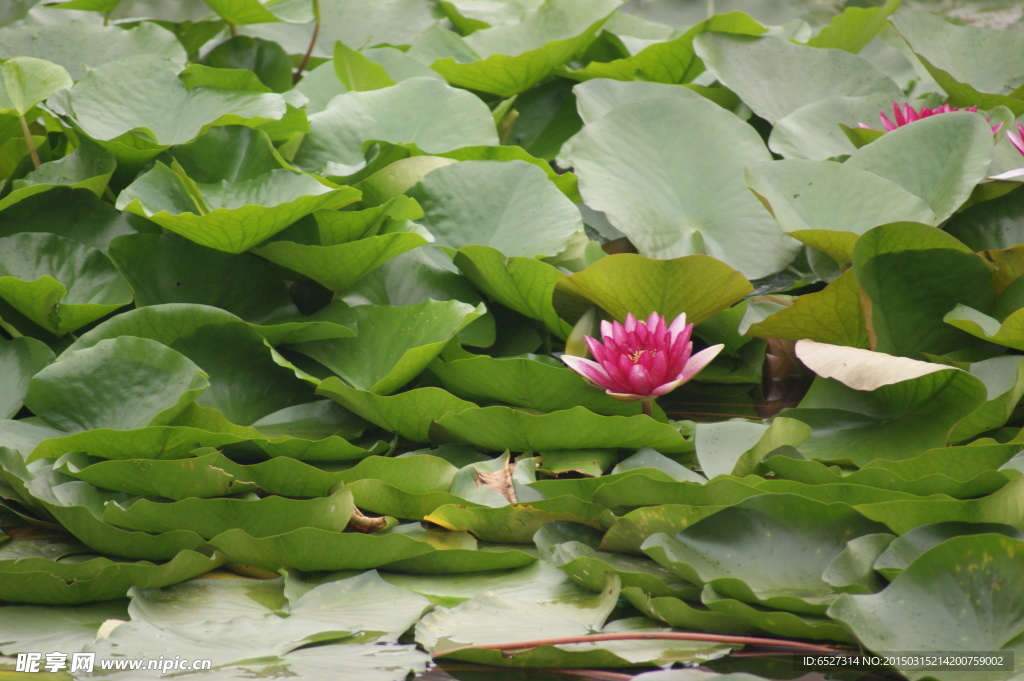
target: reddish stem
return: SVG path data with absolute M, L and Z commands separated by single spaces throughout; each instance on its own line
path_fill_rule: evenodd
M 834 649 L 824 646 L 801 642 L 767 638 L 690 632 L 632 632 L 630 633 L 610 633 L 585 635 L 472 646 L 465 646 L 433 653 L 432 657 L 441 657 L 465 650 L 485 649 L 490 650 L 511 650 L 528 649 L 546 645 L 558 645 L 604 641 L 631 640 L 675 640 L 698 641 L 785 648 L 823 653 L 835 653 Z
M 653 398 L 650 398 L 641 400 L 642 409 L 642 413 L 649 416 L 653 417 Z
M 316 11 L 313 33 L 309 44 L 301 62 L 293 76 L 293 85 L 297 84 L 301 78 L 304 70 L 310 58 L 315 45 L 317 41 L 321 23 L 321 19 L 318 6 L 315 3 L 315 13 Z

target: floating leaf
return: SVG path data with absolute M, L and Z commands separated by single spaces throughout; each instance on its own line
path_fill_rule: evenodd
M 688 451 L 693 446 L 674 428 L 644 415 L 630 416 L 601 416 L 581 407 L 544 414 L 537 414 L 501 406 L 490 406 L 441 415 L 430 430 L 431 439 L 464 442 L 491 450 L 538 451 L 618 447 L 636 449 L 643 446 L 649 446 L 666 453 Z
M 869 521 L 845 504 L 826 504 L 791 495 L 778 494 L 753 497 L 703 519 L 674 536 L 655 534 L 643 546 L 644 551 L 673 572 L 697 584 L 711 584 L 716 591 L 742 601 L 800 613 L 823 614 L 836 595 L 831 586 L 822 580 L 821 573 L 853 537 L 885 530 L 884 526 Z
M 995 301 L 995 291 L 990 270 L 981 259 L 956 239 L 936 229 L 912 223 L 898 223 L 879 227 L 862 236 L 854 250 L 854 261 L 858 282 L 871 302 L 871 325 L 877 340 L 875 350 L 917 358 L 922 351 L 939 354 L 970 344 L 971 337 L 943 322 L 943 316 L 959 303 L 984 311 L 990 310 Z
M 325 341 L 297 345 L 295 349 L 320 362 L 358 388 L 381 394 L 394 392 L 418 375 L 441 351 L 446 343 L 468 324 L 484 312 L 482 305 L 476 308 L 457 301 L 427 301 L 418 305 L 400 306 L 362 306 L 340 310 L 332 321 L 360 329 L 356 338 Z
M 615 319 L 624 320 L 628 312 L 639 318 L 645 318 L 654 311 L 670 320 L 685 312 L 688 323 L 699 324 L 737 302 L 752 289 L 748 281 L 736 271 L 711 257 L 695 255 L 667 260 L 656 260 L 633 254 L 618 254 L 603 258 L 582 271 L 562 278 L 555 285 L 554 306 L 567 319 L 575 321 L 589 305 L 598 305 Z M 684 287 L 675 287 L 672 282 L 687 281 L 692 283 Z
M 472 403 L 462 400 L 439 388 L 429 387 L 416 389 L 385 397 L 369 391 L 358 390 L 345 385 L 341 378 L 331 377 L 321 382 L 316 393 L 329 397 L 365 419 L 389 431 L 416 442 L 428 442 L 430 425 L 446 413 L 462 411 L 476 406 Z
M 832 96 L 857 96 L 883 93 L 893 101 L 902 95 L 893 81 L 865 60 L 843 51 L 795 45 L 775 36 L 756 37 L 718 33 L 705 33 L 694 38 L 695 51 L 720 81 L 736 93 L 756 114 L 773 123 L 804 106 Z
M 0 201 L 0 211 L 31 196 L 62 186 L 85 189 L 98 196 L 102 194 L 115 168 L 114 160 L 102 147 L 85 139 L 78 148 L 63 158 L 42 164 L 23 178 L 15 180 L 11 183 L 12 191 Z
M 556 68 L 564 64 L 578 54 L 592 41 L 599 28 L 620 3 L 616 0 L 545 0 L 533 11 L 526 14 L 519 20 L 473 32 L 461 41 L 458 55 L 437 54 L 432 62 L 427 58 L 429 51 L 420 44 L 412 49 L 421 53 L 420 58 L 431 63 L 431 67 L 454 85 L 506 97 L 517 94 L 548 78 Z
M 936 224 L 949 217 L 967 200 L 975 186 L 986 176 L 991 159 L 993 142 L 991 126 L 980 114 L 967 112 L 952 112 L 946 115 L 934 116 L 898 128 L 853 153 L 844 165 L 864 169 L 898 184 L 924 200 L 935 214 Z M 912 164 L 905 163 L 906 158 L 913 158 L 917 161 Z
M 437 238 L 437 245 L 456 249 L 470 245 L 490 246 L 508 256 L 552 256 L 565 249 L 567 240 L 574 234 L 583 230 L 583 224 L 577 209 L 536 167 L 521 161 L 498 162 L 492 161 L 465 161 L 438 168 L 428 173 L 408 194 L 423 207 L 424 216 L 420 222 Z
M 235 256 L 202 246 L 173 234 L 137 234 L 118 238 L 111 243 L 109 255 L 131 286 L 135 296 L 135 303 L 138 307 L 168 303 L 192 303 L 222 308 L 244 319 L 255 321 L 295 312 L 282 278 L 271 266 L 254 256 L 246 254 Z M 247 282 L 244 287 L 235 285 L 239 281 Z
M 161 148 L 190 141 L 213 125 L 258 125 L 281 118 L 285 113 L 285 103 L 281 95 L 212 88 L 201 86 L 189 89 L 178 78 L 180 63 L 162 56 L 146 54 L 97 66 L 82 77 L 73 88 L 57 98 L 57 105 L 66 111 L 83 131 L 95 140 L 111 141 L 154 156 Z M 116 147 L 106 146 L 117 154 Z
M 30 382 L 26 402 L 35 414 L 64 431 L 75 432 L 97 428 L 131 429 L 154 425 L 166 425 L 173 420 L 210 385 L 204 372 L 183 355 L 155 341 L 132 337 L 122 337 L 99 342 L 92 347 L 62 354 L 59 361 L 38 372 Z
M 746 328 L 745 335 L 768 338 L 781 338 L 795 341 L 804 339 L 859 348 L 867 348 L 869 343 L 855 271 L 851 269 L 827 285 L 822 291 L 797 297 L 791 306 L 785 307 L 777 306 L 769 300 L 762 302 L 750 301 L 743 323 L 753 322 Z
M 54 234 L 22 233 L 0 238 L 0 297 L 39 326 L 56 335 L 65 335 L 131 302 L 131 291 L 106 256 L 93 248 Z
M 1021 562 L 1021 541 L 1000 535 L 986 534 L 953 538 L 929 550 L 919 557 L 878 595 L 842 595 L 829 610 L 829 614 L 850 628 L 866 648 L 876 651 L 893 647 L 913 653 L 946 650 L 1007 651 L 1012 655 L 1022 630 L 1015 606 L 1019 598 Z M 963 679 L 977 677 L 977 673 L 947 670 L 936 673 L 899 665 L 898 670 L 912 680 L 934 675 L 944 679 Z M 933 598 L 937 588 L 945 595 L 940 599 Z M 997 672 L 987 675 L 992 679 L 1001 675 Z M 985 569 L 978 569 L 984 560 Z
M 893 17 L 892 23 L 936 81 L 949 94 L 951 103 L 961 107 L 975 105 L 986 110 L 999 105 L 1007 106 L 1018 116 L 1024 113 L 1024 105 L 1018 97 L 1019 93 L 1016 84 L 1024 75 L 1017 63 L 1005 59 L 1006 55 L 1013 54 L 1024 47 L 1024 41 L 1012 32 L 988 30 L 972 26 L 957 26 L 940 17 L 920 12 L 902 12 Z
M 769 160 L 767 149 L 753 129 L 715 104 L 695 99 L 662 99 L 619 107 L 588 125 L 571 141 L 568 156 L 580 180 L 580 190 L 588 206 L 606 213 L 612 224 L 628 236 L 642 256 L 666 258 L 705 253 L 722 261 L 748 277 L 766 276 L 782 269 L 796 253 L 795 243 L 786 236 L 741 183 L 743 168 L 752 163 Z M 634 170 L 628 175 L 607 173 L 608 166 L 626 166 Z M 694 158 L 708 159 L 699 168 L 686 160 Z M 686 127 L 679 128 L 678 120 L 688 120 Z
M 502 304 L 526 316 L 543 321 L 549 330 L 561 337 L 567 337 L 570 327 L 556 313 L 551 301 L 551 296 L 557 281 L 563 277 L 562 273 L 554 266 L 533 258 L 519 257 L 507 257 L 497 250 L 483 245 L 463 246 L 455 255 L 453 262 L 480 291 Z
M 228 312 L 207 306 L 186 304 L 165 304 L 140 308 L 112 318 L 83 335 L 71 347 L 72 351 L 87 348 L 103 340 L 125 335 L 149 338 L 176 350 L 196 363 L 210 378 L 210 387 L 198 400 L 197 405 L 218 409 L 232 423 L 248 425 L 269 414 L 285 407 L 310 401 L 313 395 L 309 384 L 295 377 L 293 372 L 275 362 L 263 336 L 255 329 Z M 226 347 L 232 348 L 230 353 L 223 352 Z
M 152 169 L 139 177 L 118 196 L 117 207 L 142 216 L 199 244 L 231 253 L 241 253 L 280 231 L 300 218 L 316 210 L 338 208 L 358 200 L 359 193 L 352 188 L 336 186 L 313 177 L 283 169 L 273 170 L 248 180 L 213 184 L 186 182 L 170 168 L 158 162 Z
M 73 604 L 124 598 L 131 587 L 157 588 L 194 578 L 224 564 L 224 557 L 216 552 L 183 550 L 165 563 L 113 561 L 104 557 L 75 556 L 75 560 L 57 561 L 41 555 L 23 554 L 14 559 L 5 559 L 0 552 L 0 572 L 3 576 L 0 597 L 7 602 L 22 602 L 54 604 Z M 0 621 L 5 617 L 18 616 L 21 626 L 27 626 L 41 614 L 36 610 L 20 609 L 10 612 L 5 608 L 0 611 Z M 102 622 L 93 622 L 94 627 Z
M 429 368 L 452 393 L 468 400 L 502 402 L 515 406 L 545 412 L 582 406 L 596 413 L 627 415 L 639 414 L 641 409 L 638 404 L 618 401 L 582 382 L 574 372 L 545 358 L 493 358 L 481 355 L 447 361 L 436 359 Z
M 0 417 L 11 418 L 19 411 L 30 384 L 30 379 L 53 360 L 54 354 L 45 344 L 32 338 L 23 337 L 9 340 L 0 339 L 0 381 L 5 387 L 5 391 L 0 397 Z
M 858 236 L 877 226 L 903 220 L 936 225 L 938 221 L 924 200 L 894 182 L 856 166 L 828 161 L 809 161 L 792 159 L 752 165 L 745 172 L 745 180 L 749 187 L 769 208 L 783 230 L 811 246 L 824 250 L 839 262 L 851 262 L 853 245 Z M 842 239 L 843 248 L 821 248 L 821 238 Z M 870 203 L 863 201 L 862 196 L 872 196 Z
M 797 409 L 785 412 L 787 417 L 803 421 L 812 427 L 812 437 L 800 447 L 804 456 L 830 461 L 848 460 L 859 466 L 877 458 L 898 460 L 911 458 L 929 449 L 946 445 L 952 427 L 984 402 L 986 391 L 981 381 L 967 372 L 952 368 L 866 350 L 801 341 L 797 345 L 797 356 L 820 376 L 836 379 L 830 382 L 819 379 Z
M 743 12 L 729 12 L 710 17 L 683 31 L 677 31 L 668 40 L 655 42 L 630 56 L 605 62 L 595 61 L 582 68 L 567 71 L 565 75 L 577 80 L 602 79 L 606 78 L 624 81 L 641 81 L 661 83 L 689 83 L 702 74 L 706 68 L 694 52 L 693 43 L 695 37 L 705 32 L 757 35 L 766 31 L 765 27 Z
M 142 22 L 130 28 L 83 21 L 65 21 L 45 24 L 6 26 L 0 30 L 0 53 L 45 59 L 63 67 L 75 81 L 81 80 L 88 70 L 116 60 L 129 60 L 144 56 L 154 55 L 166 58 L 182 67 L 186 61 L 185 50 L 172 33 L 153 22 Z
M 493 120 L 485 104 L 472 94 L 452 88 L 434 78 L 412 78 L 387 88 L 365 92 L 353 92 L 340 95 L 331 100 L 326 109 L 310 116 L 310 130 L 300 147 L 294 162 L 301 167 L 326 175 L 348 175 L 364 165 L 362 147 L 366 139 L 413 143 L 427 153 L 443 152 L 473 144 L 494 145 L 498 143 Z

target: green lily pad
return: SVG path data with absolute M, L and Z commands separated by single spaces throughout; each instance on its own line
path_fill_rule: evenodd
M 9 606 L 0 611 L 0 639 L 5 642 L 2 650 L 5 656 L 21 652 L 61 649 L 66 650 L 77 650 L 94 640 L 99 626 L 108 619 L 127 619 L 124 601 L 111 601 L 60 609 L 44 606 Z
M 57 92 L 71 87 L 74 83 L 67 71 L 59 65 L 47 60 L 25 56 L 16 56 L 4 60 L 0 64 L 3 86 L 0 90 L 0 113 L 11 113 L 23 117 L 34 107 Z
M 752 473 L 765 455 L 782 446 L 798 446 L 810 436 L 810 430 L 804 423 L 788 418 L 776 417 L 770 425 L 739 421 L 727 421 L 697 425 L 695 439 L 697 457 L 704 475 L 711 479 L 719 475 L 741 476 Z
M 837 232 L 837 236 L 849 236 L 850 253 L 827 252 L 842 262 L 849 262 L 855 237 L 879 225 L 900 221 L 909 221 L 935 225 L 939 222 L 924 200 L 895 182 L 853 165 L 833 162 L 792 159 L 752 165 L 745 171 L 745 180 L 749 187 L 769 208 L 781 227 L 795 238 L 816 237 L 820 231 Z M 857 198 L 870 195 L 870 203 Z M 817 247 L 816 242 L 808 239 L 804 242 Z
M 272 266 L 249 254 L 231 255 L 199 245 L 173 234 L 134 234 L 115 239 L 110 246 L 110 257 L 133 289 L 136 307 L 170 303 L 191 303 L 218 307 L 247 320 L 257 321 L 295 312 L 283 279 Z M 244 287 L 236 286 L 239 281 L 247 282 Z
M 595 534 L 600 538 L 600 533 L 589 532 L 584 541 L 568 539 L 590 529 L 578 524 L 556 523 L 544 526 L 534 535 L 534 541 L 540 549 L 542 557 L 558 566 L 578 584 L 592 591 L 601 591 L 611 574 L 617 574 L 624 588 L 634 588 L 652 596 L 665 597 L 693 596 L 693 587 L 650 559 L 596 550 Z
M 992 358 L 972 363 L 967 370 L 982 381 L 986 388 L 986 402 L 968 417 L 959 423 L 950 434 L 950 442 L 962 442 L 981 433 L 1003 426 L 1008 422 L 1016 406 L 1024 392 L 1024 364 L 1018 356 L 1008 356 Z
M 428 442 L 430 425 L 446 413 L 460 411 L 477 406 L 473 403 L 462 400 L 439 388 L 429 387 L 416 389 L 390 396 L 384 396 L 368 391 L 357 390 L 346 385 L 336 376 L 322 381 L 316 392 L 331 398 L 368 421 L 400 436 L 416 442 Z
M 871 460 L 855 471 L 841 471 L 818 462 L 781 456 L 768 458 L 766 465 L 780 477 L 810 484 L 833 484 L 841 482 L 921 495 L 943 494 L 956 498 L 971 498 L 994 492 L 1015 475 L 1008 471 L 996 471 L 1019 451 L 1017 446 L 993 444 L 931 449 L 915 457 L 897 461 L 882 459 Z
M 1006 60 L 1004 56 L 1018 52 L 1024 44 L 1020 37 L 1009 31 L 988 30 L 972 26 L 961 26 L 950 23 L 941 17 L 919 12 L 900 12 L 891 20 L 894 26 L 925 66 L 929 73 L 950 97 L 950 103 L 961 107 L 975 105 L 984 110 L 1001 105 L 1008 106 L 1016 117 L 1024 113 L 1024 105 L 1019 98 L 1019 88 L 1015 85 L 1024 75 L 1018 64 Z
M 430 430 L 431 440 L 463 442 L 492 450 L 537 451 L 618 447 L 636 449 L 643 446 L 649 446 L 666 453 L 677 453 L 691 450 L 692 446 L 672 425 L 660 423 L 647 416 L 601 416 L 581 407 L 544 414 L 537 414 L 502 406 L 493 406 L 446 413 L 436 420 Z
M 623 586 L 622 595 L 629 603 L 646 616 L 664 622 L 674 628 L 731 635 L 747 635 L 760 632 L 758 628 L 732 615 L 713 611 L 682 599 L 668 596 L 653 596 L 636 587 Z
M 348 524 L 353 512 L 352 493 L 342 486 L 329 496 L 307 500 L 291 499 L 280 496 L 202 499 L 190 498 L 172 502 L 157 502 L 141 498 L 107 505 L 104 510 L 103 520 L 119 527 L 158 533 L 187 528 L 208 539 L 237 528 L 256 538 L 279 535 L 297 528 L 312 528 L 341 532 Z
M 184 67 L 186 60 L 185 51 L 172 33 L 153 22 L 142 22 L 131 28 L 81 21 L 10 25 L 0 29 L 0 53 L 45 59 L 63 67 L 75 81 L 82 79 L 90 67 L 94 68 L 112 61 L 137 58 L 146 55 L 160 55 Z
M 208 306 L 176 303 L 144 307 L 116 316 L 84 334 L 70 347 L 71 351 L 88 348 L 103 340 L 125 335 L 149 338 L 177 350 L 197 364 L 210 378 L 210 388 L 202 394 L 196 404 L 219 410 L 231 423 L 248 425 L 267 415 L 285 407 L 308 402 L 312 399 L 311 386 L 275 362 L 263 336 L 256 330 L 229 312 Z M 231 348 L 231 352 L 225 353 L 223 348 Z
M 623 81 L 644 81 L 673 84 L 691 82 L 705 71 L 704 64 L 694 51 L 693 43 L 695 37 L 705 32 L 730 33 L 749 35 L 758 35 L 766 31 L 765 27 L 743 12 L 729 12 L 712 16 L 684 30 L 676 31 L 666 40 L 655 42 L 630 56 L 605 62 L 595 61 L 582 68 L 566 71 L 564 75 L 577 80 L 602 79 L 613 79 Z
M 582 271 L 562 278 L 555 285 L 554 306 L 564 318 L 575 321 L 592 305 L 598 305 L 615 319 L 624 320 L 628 312 L 641 319 L 654 312 L 670 320 L 685 312 L 688 323 L 699 324 L 737 302 L 753 290 L 748 281 L 732 268 L 708 256 L 694 255 L 665 260 L 657 260 L 634 254 L 618 254 L 602 258 Z M 682 280 L 693 281 L 691 286 L 677 287 L 670 283 Z
M 475 402 L 496 402 L 543 412 L 555 411 L 580 406 L 599 414 L 635 415 L 641 413 L 640 404 L 618 401 L 586 384 L 572 371 L 544 357 L 496 358 L 481 355 L 447 361 L 436 359 L 430 366 L 430 371 L 441 380 L 444 387 L 456 395 Z
M 846 548 L 838 555 L 822 574 L 822 578 L 838 592 L 859 594 L 874 593 L 882 589 L 885 583 L 875 571 L 874 566 L 879 556 L 883 554 L 895 537 L 886 533 L 865 535 L 849 541 Z
M 212 0 L 208 4 L 220 17 L 233 26 L 240 25 L 271 23 L 275 23 L 283 20 L 298 23 L 306 23 L 313 20 L 313 15 L 306 7 L 304 11 L 297 12 L 296 3 L 279 2 L 266 5 L 258 0 Z
M 842 595 L 830 609 L 829 615 L 849 627 L 867 649 L 875 651 L 892 648 L 912 653 L 950 650 L 1005 651 L 1019 655 L 1022 625 L 1015 611 L 1019 598 L 1022 544 L 1020 540 L 996 534 L 955 537 L 923 553 L 883 591 L 872 595 Z M 1005 678 L 1006 672 L 925 671 L 899 665 L 898 670 L 909 678 L 937 677 L 942 679 Z M 937 589 L 944 595 L 940 600 L 934 597 Z
M 361 306 L 330 312 L 331 321 L 360 329 L 356 338 L 305 343 L 294 346 L 296 350 L 320 362 L 358 388 L 381 394 L 394 392 L 418 375 L 456 334 L 485 311 L 482 306 L 475 307 L 456 301 L 427 301 L 421 304 L 404 306 Z
M 821 49 L 793 44 L 774 36 L 757 37 L 717 33 L 704 33 L 694 38 L 694 48 L 707 67 L 722 83 L 735 92 L 756 114 L 773 123 L 802 107 L 832 96 L 857 96 L 884 93 L 891 99 L 898 99 L 902 93 L 893 81 L 867 61 L 849 53 L 832 49 Z
M 548 523 L 557 522 L 576 522 L 596 528 L 602 528 L 610 515 L 606 508 L 569 496 L 565 496 L 524 503 L 515 503 L 495 508 L 483 506 L 469 506 L 463 503 L 450 504 L 439 507 L 426 516 L 425 520 L 455 531 L 466 531 L 483 540 L 498 543 L 531 544 L 536 532 Z
M 462 40 L 453 35 L 447 40 L 458 43 L 459 52 L 452 56 L 435 52 L 421 40 L 411 51 L 454 85 L 506 97 L 515 95 L 548 78 L 554 70 L 582 52 L 593 39 L 600 27 L 620 3 L 615 0 L 546 0 L 519 20 L 475 31 Z M 456 52 L 449 44 L 445 52 Z
M 712 612 L 720 617 L 727 616 L 754 626 L 769 633 L 789 638 L 832 641 L 854 642 L 844 627 L 827 618 L 808 614 L 781 610 L 773 610 L 725 596 L 717 591 L 709 584 L 704 587 L 702 594 L 702 602 Z
M 1012 526 L 992 523 L 974 523 L 953 521 L 920 526 L 894 539 L 883 553 L 878 556 L 873 566 L 877 571 L 891 581 L 914 562 L 917 558 L 930 549 L 950 539 L 969 535 L 990 534 L 1001 534 L 1019 540 L 1024 539 L 1024 532 Z
M 898 0 L 887 0 L 882 7 L 862 7 L 852 6 L 844 8 L 842 12 L 833 17 L 828 26 L 824 27 L 815 37 L 805 43 L 811 47 L 840 49 L 855 54 L 861 51 L 886 25 L 886 20 L 899 6 Z
M 280 535 L 254 538 L 241 529 L 229 530 L 213 538 L 210 543 L 217 547 L 234 561 L 268 570 L 276 570 L 287 567 L 305 571 L 348 570 L 365 570 L 395 563 L 445 549 L 404 533 L 395 531 L 370 534 L 332 532 L 316 528 L 300 528 Z M 466 561 L 468 570 L 472 571 L 471 561 Z
M 172 421 L 210 385 L 206 374 L 185 356 L 155 341 L 132 337 L 122 337 L 99 342 L 91 347 L 63 354 L 59 361 L 43 369 L 31 379 L 25 402 L 35 414 L 56 427 L 69 432 L 77 432 L 94 428 L 109 428 L 127 430 L 153 425 L 166 425 Z
M 930 117 L 898 128 L 853 153 L 844 165 L 863 169 L 896 183 L 926 201 L 936 217 L 936 223 L 943 221 L 951 215 L 967 200 L 975 186 L 987 175 L 992 156 L 992 136 L 991 125 L 981 114 L 966 112 L 953 112 L 943 115 Z M 907 158 L 914 158 L 918 161 L 912 165 L 902 162 Z
M 944 322 L 974 336 L 997 344 L 1016 349 L 1024 349 L 1024 315 L 1018 310 L 1013 312 L 1002 321 L 990 316 L 962 303 L 958 303 L 943 318 Z
M 812 437 L 800 447 L 805 457 L 829 461 L 848 461 L 861 466 L 875 459 L 903 460 L 912 458 L 929 449 L 946 446 L 953 426 L 984 403 L 986 390 L 983 383 L 966 371 L 865 350 L 799 340 L 797 347 L 797 356 L 820 376 L 797 408 L 786 411 L 786 416 L 807 423 L 812 429 Z
M 54 356 L 52 351 L 43 343 L 32 338 L 23 337 L 9 340 L 0 339 L 0 381 L 5 385 L 5 392 L 0 398 L 0 417 L 11 418 L 20 410 L 32 377 L 52 362 Z
M 81 541 L 95 551 L 110 556 L 120 556 L 131 559 L 156 560 L 170 560 L 181 551 L 197 549 L 206 543 L 200 536 L 189 530 L 179 529 L 159 535 L 116 528 L 101 520 L 105 504 L 112 499 L 125 500 L 126 496 L 110 493 L 103 493 L 87 483 L 79 481 L 64 482 L 65 478 L 51 471 L 25 483 L 25 489 L 40 504 L 65 528 Z
M 127 216 L 101 200 L 89 190 L 66 187 L 54 187 L 42 193 L 33 195 L 0 212 L 0 236 L 9 236 L 21 233 L 39 233 L 56 234 L 76 241 L 101 251 L 106 251 L 110 241 L 118 236 L 136 233 Z
M 490 246 L 508 256 L 552 256 L 565 249 L 567 240 L 574 234 L 583 230 L 583 224 L 577 208 L 549 181 L 544 173 L 532 165 L 521 161 L 464 161 L 444 166 L 430 172 L 407 193 L 423 207 L 424 217 L 420 221 L 436 238 L 437 245 L 457 249 L 471 244 Z
M 985 498 L 964 500 L 935 498 L 885 501 L 857 505 L 856 509 L 864 516 L 885 524 L 895 533 L 902 534 L 922 525 L 947 522 L 1000 523 L 1020 528 L 1024 527 L 1024 510 L 1020 507 L 1019 496 L 1024 486 L 1024 478 L 1019 476 Z
M 140 215 L 201 245 L 230 253 L 240 253 L 276 234 L 300 218 L 320 209 L 335 209 L 356 201 L 360 194 L 352 188 L 336 186 L 308 175 L 300 174 L 284 169 L 273 170 L 253 178 L 236 182 L 202 183 L 190 181 L 159 161 L 153 168 L 138 178 L 119 195 L 116 207 Z
M 821 342 L 867 349 L 869 342 L 855 271 L 850 269 L 831 282 L 821 291 L 797 297 L 789 307 L 783 307 L 769 300 L 750 301 L 742 322 L 746 327 L 743 335 L 794 340 L 809 339 Z
M 111 155 L 98 145 L 85 138 L 80 146 L 63 158 L 44 163 L 20 179 L 16 179 L 11 183 L 12 191 L 0 201 L 0 211 L 29 197 L 62 186 L 87 190 L 98 196 L 102 195 L 115 168 L 115 163 Z
M 846 505 L 815 502 L 795 495 L 773 494 L 750 498 L 701 520 L 674 536 L 655 534 L 642 547 L 646 553 L 673 572 L 697 584 L 711 584 L 719 593 L 745 602 L 800 613 L 823 614 L 836 595 L 831 586 L 822 580 L 822 573 L 853 537 L 884 531 L 886 527 L 870 521 Z
M 516 598 L 515 590 L 499 594 L 485 593 L 474 596 L 456 606 L 435 608 L 416 624 L 416 641 L 432 653 L 485 643 L 502 643 L 527 638 L 532 639 L 585 634 L 602 627 L 614 607 L 620 588 L 617 580 L 610 580 L 598 594 L 568 583 L 568 578 L 563 576 L 563 583 L 547 589 L 538 594 L 523 594 L 529 598 Z
M 853 259 L 859 285 L 871 300 L 871 326 L 876 337 L 878 351 L 917 357 L 922 351 L 938 354 L 970 345 L 972 337 L 943 322 L 943 316 L 959 303 L 984 311 L 990 310 L 995 301 L 995 291 L 990 270 L 981 259 L 956 239 L 934 228 L 913 223 L 898 223 L 874 228 L 858 240 Z
M 763 277 L 781 270 L 795 256 L 797 245 L 782 232 L 742 183 L 743 168 L 754 162 L 771 160 L 766 147 L 752 128 L 713 103 L 696 99 L 660 99 L 620 107 L 586 126 L 570 143 L 567 156 L 580 180 L 580 192 L 589 207 L 603 211 L 614 226 L 628 236 L 641 255 L 663 259 L 703 253 L 718 259 L 748 277 Z M 628 174 L 608 174 L 607 167 L 628 167 L 635 171 Z M 698 168 L 685 160 L 697 157 L 708 160 Z M 688 120 L 686 127 L 679 128 L 678 120 Z
M 52 234 L 22 233 L 0 238 L 0 297 L 26 317 L 53 334 L 64 335 L 98 319 L 131 302 L 131 291 L 106 256 L 92 248 L 70 239 Z
M 493 120 L 485 104 L 472 94 L 452 88 L 434 78 L 411 78 L 384 89 L 362 92 L 350 92 L 335 97 L 323 111 L 310 116 L 310 130 L 299 148 L 295 161 L 298 166 L 323 175 L 348 175 L 365 165 L 362 147 L 366 140 L 413 143 L 427 153 L 443 152 L 469 145 L 496 145 L 498 141 Z
M 94 140 L 114 143 L 104 145 L 117 157 L 126 152 L 134 160 L 150 158 L 166 147 L 190 141 L 210 127 L 218 125 L 243 125 L 255 127 L 280 118 L 286 113 L 285 100 L 278 94 L 223 89 L 200 86 L 190 89 L 178 78 L 181 63 L 173 58 L 149 53 L 100 65 L 83 75 L 73 88 L 54 98 L 54 104 L 67 113 L 81 130 Z
M 571 327 L 557 315 L 551 301 L 552 293 L 556 284 L 564 275 L 555 267 L 532 257 L 508 257 L 492 247 L 480 245 L 463 246 L 455 255 L 453 262 L 466 277 L 483 293 L 502 304 L 526 316 L 542 321 L 550 331 L 563 338 L 568 336 Z
M 393 231 L 387 231 L 347 243 L 331 245 L 308 245 L 281 240 L 268 243 L 255 249 L 256 253 L 274 263 L 304 275 L 333 291 L 343 292 L 368 274 L 396 256 L 430 242 L 431 234 L 420 231 L 405 231 L 414 225 L 410 223 L 395 223 Z
M 0 597 L 7 602 L 25 602 L 45 604 L 73 604 L 125 598 L 130 587 L 158 588 L 194 578 L 222 565 L 225 557 L 215 552 L 183 550 L 165 563 L 157 564 L 146 561 L 132 562 L 114 561 L 104 557 L 77 556 L 75 561 L 54 561 L 43 556 L 33 557 L 25 556 L 6 561 L 0 553 L 0 572 L 3 576 Z M 0 610 L 2 616 L 6 608 Z
M 884 131 L 859 126 L 863 124 L 872 123 L 878 120 L 880 111 L 890 111 L 893 100 L 891 91 L 856 96 L 833 95 L 802 106 L 776 121 L 769 136 L 768 145 L 773 152 L 787 159 L 804 159 L 819 161 L 851 155 L 859 148 L 883 135 Z

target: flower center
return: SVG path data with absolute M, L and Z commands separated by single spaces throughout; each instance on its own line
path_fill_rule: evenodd
M 652 358 L 657 354 L 657 350 L 640 349 L 632 352 L 627 355 L 633 364 L 638 364 L 645 352 L 649 352 Z

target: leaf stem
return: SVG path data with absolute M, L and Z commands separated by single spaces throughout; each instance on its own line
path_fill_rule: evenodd
M 293 76 L 293 86 L 301 80 L 302 74 L 311 56 L 313 50 L 318 38 L 321 24 L 321 14 L 319 4 L 319 0 L 313 0 L 314 16 L 314 27 L 311 39 L 303 58 Z
M 605 641 L 632 640 L 674 640 L 697 641 L 784 648 L 824 653 L 835 653 L 835 649 L 824 646 L 796 641 L 756 637 L 688 632 L 628 632 L 624 633 L 612 633 L 594 634 L 472 646 L 464 646 L 432 653 L 433 658 L 441 657 L 465 650 L 525 650 L 547 645 L 559 645 Z
M 28 124 L 23 114 L 19 114 L 19 119 L 24 139 L 35 168 L 39 168 L 41 164 L 37 151 L 32 141 L 31 133 L 29 129 Z

